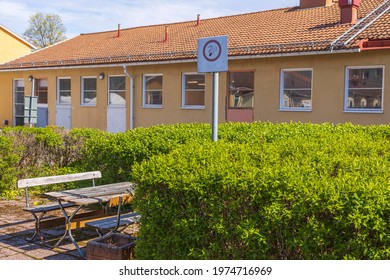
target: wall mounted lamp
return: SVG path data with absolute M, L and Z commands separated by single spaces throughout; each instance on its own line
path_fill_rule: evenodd
M 31 75 L 29 76 L 28 77 L 28 81 L 31 82 L 33 81 L 33 76 Z
M 98 77 L 100 80 L 103 80 L 105 76 L 103 72 L 99 74 Z

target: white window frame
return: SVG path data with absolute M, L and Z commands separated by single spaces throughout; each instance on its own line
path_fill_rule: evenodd
M 72 82 L 70 77 L 58 77 L 57 80 L 57 105 L 68 106 L 72 105 L 70 104 L 72 103 L 64 103 L 60 102 L 60 94 L 62 90 L 60 88 L 60 80 L 70 80 L 71 84 Z M 70 97 L 71 95 L 71 88 L 69 89 L 70 93 Z
M 384 98 L 385 76 L 385 66 L 383 65 L 371 65 L 369 66 L 347 66 L 345 69 L 345 80 L 344 101 L 344 112 L 347 113 L 383 113 L 384 111 Z M 381 99 L 381 108 L 377 109 L 369 108 L 348 108 L 349 100 L 349 71 L 355 69 L 374 69 L 376 68 L 380 68 L 383 70 L 382 77 Z M 374 89 L 378 89 L 380 88 L 376 88 Z
M 125 75 L 109 75 L 108 78 L 108 106 L 112 107 L 116 107 L 121 108 L 126 107 L 126 101 L 127 103 L 126 94 L 126 88 L 127 80 Z M 121 77 L 125 79 L 125 89 L 122 91 L 121 89 L 120 91 L 124 93 L 125 95 L 125 102 L 122 106 L 122 104 L 111 104 L 110 91 L 111 93 L 110 84 L 110 78 L 114 78 L 112 77 Z M 115 90 L 115 91 L 119 91 L 119 90 Z
M 85 76 L 81 77 L 81 106 L 88 107 L 96 107 L 97 105 L 97 77 L 95 76 Z M 84 80 L 87 79 L 96 79 L 96 102 L 94 104 L 84 103 L 84 92 L 85 94 L 84 85 Z
M 152 77 L 161 76 L 163 80 L 163 74 L 143 74 L 142 85 L 142 107 L 145 108 L 161 108 L 163 107 L 162 103 L 163 105 L 163 81 L 162 79 L 161 97 L 161 104 L 147 104 L 146 102 L 147 98 L 146 83 L 146 78 L 148 77 Z
M 203 105 L 186 105 L 186 81 L 187 81 L 186 77 L 192 75 L 203 75 L 206 83 L 206 75 L 203 73 L 191 72 L 187 72 L 189 73 L 182 73 L 182 101 L 181 108 L 184 109 L 205 109 L 205 104 Z M 206 87 L 204 84 L 204 99 L 206 103 Z M 191 90 L 195 92 L 201 90 Z
M 282 111 L 286 111 L 305 112 L 311 112 L 313 107 L 313 81 L 314 73 L 313 68 L 287 68 L 285 69 L 281 69 L 280 80 L 280 101 L 279 110 Z M 312 75 L 311 76 L 311 88 L 310 86 L 311 95 L 310 99 L 311 103 L 310 107 L 286 107 L 284 104 L 284 90 L 285 92 L 284 83 L 284 73 L 287 72 L 302 72 L 304 71 L 310 71 Z M 308 88 L 301 88 L 304 90 L 308 90 Z

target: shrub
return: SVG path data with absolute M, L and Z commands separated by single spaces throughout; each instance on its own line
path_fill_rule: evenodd
M 211 138 L 208 134 L 208 125 L 198 124 L 185 124 L 187 125 L 177 124 L 179 125 L 162 126 L 156 126 L 149 128 L 138 128 L 121 133 L 112 134 L 101 131 L 88 131 L 88 137 L 84 137 L 84 146 L 82 150 L 82 162 L 79 163 L 83 169 L 89 170 L 96 169 L 101 171 L 103 175 L 101 182 L 108 183 L 132 180 L 131 173 L 132 167 L 134 163 L 141 162 L 148 159 L 152 156 L 158 154 L 166 154 L 176 147 L 193 142 L 203 142 Z M 80 131 L 76 131 L 77 135 L 80 135 Z
M 388 219 L 390 210 L 389 190 L 389 148 L 387 137 L 379 137 L 371 132 L 373 128 L 357 127 L 349 125 L 313 125 L 293 124 L 290 131 L 287 125 L 275 126 L 265 133 L 268 138 L 255 144 L 234 144 L 230 143 L 194 144 L 179 148 L 166 155 L 158 155 L 134 167 L 133 177 L 138 184 L 135 204 L 142 215 L 142 224 L 137 249 L 137 257 L 147 259 L 385 259 L 390 258 L 390 231 Z
M 16 194 L 16 180 L 17 170 L 16 165 L 19 159 L 17 154 L 13 153 L 12 141 L 0 134 L 0 196 L 6 198 L 13 198 Z

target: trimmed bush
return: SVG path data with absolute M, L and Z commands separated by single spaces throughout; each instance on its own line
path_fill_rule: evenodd
M 7 138 L 0 134 L 0 196 L 6 198 L 13 198 L 16 194 L 16 187 L 15 189 L 17 170 L 16 165 L 19 160 L 18 156 L 13 152 L 13 148 L 11 139 Z
M 130 180 L 138 184 L 135 202 L 137 209 L 142 215 L 142 222 L 137 249 L 137 257 L 143 259 L 386 259 L 390 257 L 389 199 L 390 151 L 390 126 L 369 126 L 289 123 L 275 124 L 258 122 L 253 124 L 239 123 L 227 123 L 219 126 L 219 142 L 211 143 L 211 127 L 206 124 L 183 124 L 136 129 L 122 133 L 112 134 L 94 129 L 73 129 L 69 131 L 53 127 L 43 128 L 8 128 L 0 132 L 0 192 L 3 197 L 11 198 L 17 194 L 16 179 L 21 178 L 52 175 L 94 170 L 101 170 L 103 177 L 98 184 Z M 83 185 L 66 185 L 59 188 L 78 187 Z
M 388 259 L 390 255 L 390 231 L 389 222 L 390 206 L 388 129 L 378 128 L 383 133 L 376 133 L 376 128 L 345 125 L 322 125 L 284 124 L 280 125 L 254 124 L 265 128 L 251 144 L 222 143 L 194 144 L 181 147 L 166 155 L 159 155 L 133 167 L 133 177 L 138 184 L 135 204 L 142 216 L 142 225 L 137 245 L 137 256 L 142 259 Z M 236 126 L 251 138 L 249 126 L 241 125 Z M 234 130 L 234 125 L 225 127 Z

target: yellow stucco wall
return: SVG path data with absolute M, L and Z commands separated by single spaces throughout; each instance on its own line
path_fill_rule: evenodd
M 229 61 L 229 71 L 255 71 L 254 114 L 254 121 L 288 122 L 294 121 L 320 123 L 327 122 L 335 123 L 350 122 L 357 124 L 388 124 L 390 120 L 390 49 L 380 51 L 369 51 L 351 54 L 335 54 L 291 57 L 261 58 Z M 12 78 L 24 78 L 26 96 L 31 94 L 31 83 L 27 81 L 27 77 L 32 74 L 36 79 L 48 78 L 49 125 L 56 125 L 56 113 L 57 77 L 71 77 L 72 105 L 72 127 L 89 127 L 107 130 L 108 75 L 124 75 L 123 67 L 118 67 L 106 67 L 50 70 L 28 70 L 9 73 L 0 72 L 0 127 L 4 119 L 12 120 Z M 205 109 L 181 109 L 182 72 L 196 72 L 197 67 L 196 63 L 179 63 L 160 65 L 128 66 L 126 70 L 134 76 L 134 127 L 146 127 L 159 124 L 190 123 L 194 122 L 211 123 L 212 111 L 212 74 L 206 74 L 206 86 Z M 384 66 L 384 82 L 383 113 L 358 113 L 344 112 L 345 70 L 346 66 L 374 66 Z M 280 99 L 280 70 L 290 68 L 313 68 L 312 108 L 311 112 L 292 112 L 280 111 L 279 107 Z M 163 108 L 142 108 L 142 74 L 163 74 Z M 105 72 L 105 78 L 101 80 L 97 79 L 97 105 L 92 107 L 81 106 L 81 76 L 92 76 L 97 77 L 100 72 Z M 219 122 L 226 122 L 225 116 L 227 88 L 227 73 L 221 73 L 219 84 Z M 126 127 L 130 128 L 130 81 L 127 77 L 126 84 Z
M 12 34 L 1 28 L 0 29 L 0 63 L 5 63 L 30 53 L 32 48 L 18 38 L 17 38 Z

